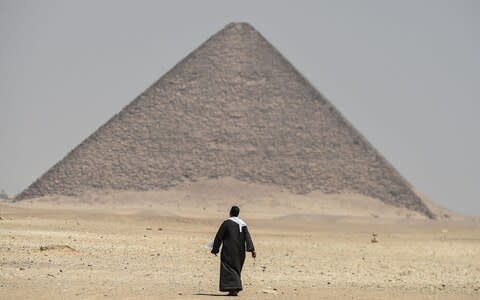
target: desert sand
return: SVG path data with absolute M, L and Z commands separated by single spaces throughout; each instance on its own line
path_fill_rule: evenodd
M 277 187 L 241 183 L 229 178 L 184 184 L 171 190 L 152 192 L 116 192 L 92 193 L 77 197 L 57 196 L 0 204 L 0 299 L 218 299 L 219 257 L 212 256 L 203 245 L 213 238 L 218 227 L 225 218 L 231 205 L 239 204 L 242 209 L 240 216 L 247 220 L 258 254 L 256 261 L 248 256 L 242 274 L 244 289 L 239 298 L 249 299 L 480 299 L 480 221 L 451 214 L 438 220 L 430 220 L 417 213 L 387 205 L 375 199 L 353 194 L 326 195 L 314 192 L 304 195 L 297 195 Z M 377 234 L 377 243 L 371 242 L 373 232 Z

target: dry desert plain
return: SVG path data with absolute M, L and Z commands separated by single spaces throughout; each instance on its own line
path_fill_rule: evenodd
M 241 216 L 247 221 L 258 253 L 257 260 L 247 257 L 242 275 L 244 290 L 238 298 L 249 299 L 480 299 L 480 221 L 453 215 L 434 221 L 408 211 L 384 205 L 377 200 L 358 195 L 325 195 L 318 193 L 296 195 L 277 187 L 241 183 L 231 179 L 224 179 L 186 184 L 168 191 L 91 193 L 78 197 L 55 196 L 10 203 L 0 203 L 0 299 L 218 299 L 219 258 L 212 255 L 203 245 L 211 240 L 232 204 L 241 204 Z M 372 233 L 377 233 L 378 243 L 371 243 Z

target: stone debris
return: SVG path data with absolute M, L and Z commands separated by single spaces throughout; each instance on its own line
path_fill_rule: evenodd
M 47 251 L 54 250 L 69 251 L 73 252 L 76 251 L 75 249 L 67 245 L 49 245 L 45 246 L 40 246 L 40 251 Z
M 278 294 L 278 293 L 277 289 L 266 288 L 268 289 L 264 289 L 263 288 L 262 293 L 266 294 L 270 294 L 274 295 Z

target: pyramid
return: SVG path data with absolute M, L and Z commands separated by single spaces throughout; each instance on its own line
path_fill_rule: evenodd
M 152 190 L 167 189 L 186 181 L 229 176 L 242 181 L 282 186 L 296 193 L 306 193 L 317 190 L 327 193 L 353 192 L 379 199 L 388 204 L 413 210 L 432 218 L 433 214 L 413 191 L 412 187 L 340 113 L 334 106 L 311 85 L 265 38 L 250 25 L 245 23 L 231 23 L 214 35 L 180 62 L 133 101 L 74 149 L 18 196 L 16 200 L 51 195 L 77 195 L 90 190 Z

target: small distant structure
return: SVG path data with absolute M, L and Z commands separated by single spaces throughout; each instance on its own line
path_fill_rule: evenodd
M 378 243 L 378 240 L 376 239 L 378 235 L 376 233 L 372 233 L 372 236 L 371 243 Z
M 448 230 L 444 228 L 444 229 L 441 230 L 441 240 L 446 240 L 447 238 Z
M 0 200 L 8 200 L 9 198 L 5 191 L 2 189 L 0 193 Z

